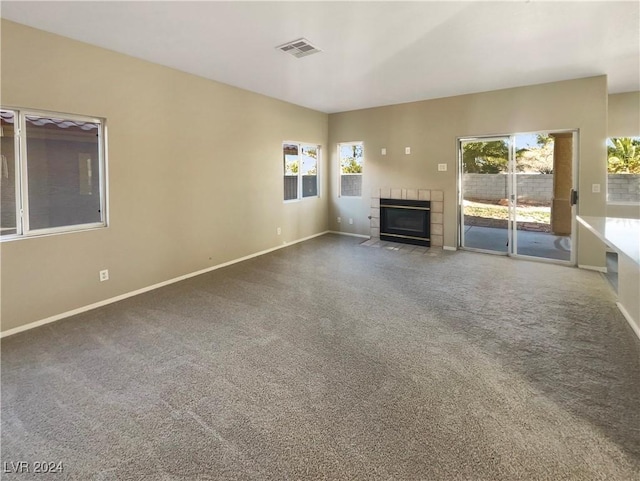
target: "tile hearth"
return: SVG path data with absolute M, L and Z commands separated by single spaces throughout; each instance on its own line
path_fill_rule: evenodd
M 442 255 L 445 251 L 438 249 L 433 249 L 429 247 L 419 246 L 408 244 L 399 243 L 372 238 L 372 239 L 367 240 L 360 243 L 361 246 L 366 247 L 378 248 L 391 251 L 396 251 L 401 254 L 424 255 L 434 257 Z

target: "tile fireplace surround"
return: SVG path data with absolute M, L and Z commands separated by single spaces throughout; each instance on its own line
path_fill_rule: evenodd
M 439 190 L 417 189 L 391 188 L 380 188 L 378 189 L 373 189 L 371 197 L 371 211 L 370 216 L 371 238 L 379 238 L 380 234 L 380 198 L 415 200 L 423 200 L 431 202 L 430 223 L 430 241 L 432 247 L 443 247 L 443 191 Z

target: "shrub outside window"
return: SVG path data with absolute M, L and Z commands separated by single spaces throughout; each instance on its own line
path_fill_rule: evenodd
M 320 147 L 316 145 L 288 142 L 284 142 L 283 147 L 284 173 L 284 200 L 286 201 L 318 196 L 318 164 L 320 151 Z
M 608 175 L 607 182 L 607 201 L 614 203 L 632 203 L 636 204 L 640 203 L 640 137 L 616 137 L 607 139 L 607 171 Z
M 104 121 L 96 118 L 13 109 L 2 109 L 0 113 L 2 150 L 1 159 L 1 178 L 0 234 L 3 239 L 88 229 L 106 226 L 105 200 Z

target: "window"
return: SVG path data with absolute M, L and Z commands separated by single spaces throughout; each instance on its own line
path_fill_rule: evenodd
M 320 146 L 314 145 L 288 142 L 283 144 L 284 174 L 284 200 L 295 200 L 308 197 L 318 197 L 318 165 Z
M 105 226 L 104 121 L 93 118 L 3 108 L 0 112 L 1 124 L 1 177 L 0 235 L 4 238 L 45 234 Z
M 340 196 L 362 197 L 362 191 L 363 155 L 363 146 L 362 142 L 351 142 L 347 143 L 342 143 L 338 145 L 339 160 L 340 166 Z
M 617 137 L 607 139 L 607 171 L 608 175 L 607 182 L 607 201 L 615 203 L 640 203 L 640 137 Z

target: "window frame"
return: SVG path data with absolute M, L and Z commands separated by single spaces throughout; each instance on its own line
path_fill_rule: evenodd
M 105 118 L 37 109 L 25 108 L 1 105 L 0 109 L 14 114 L 14 161 L 16 176 L 15 184 L 16 212 L 16 233 L 0 236 L 0 242 L 67 233 L 91 230 L 108 227 L 108 191 L 107 168 L 107 124 Z M 27 116 L 32 116 L 98 124 L 98 160 L 100 221 L 94 222 L 35 229 L 30 229 L 29 208 L 29 184 L 28 167 L 29 163 L 26 132 Z
M 348 198 L 359 199 L 363 198 L 363 187 L 364 177 L 363 179 L 365 164 L 365 154 L 364 141 L 349 141 L 345 142 L 337 142 L 338 172 L 338 197 L 343 198 L 341 197 Z M 341 146 L 352 146 L 354 145 L 360 145 L 362 148 L 362 172 L 353 174 L 344 174 L 342 170 Z M 361 191 L 359 196 L 349 195 L 343 194 L 342 189 L 342 175 L 355 176 L 355 175 L 360 176 L 361 180 Z
M 283 141 L 281 147 L 283 172 L 282 176 L 283 182 L 283 187 L 282 191 L 284 197 L 284 178 L 287 176 L 286 171 L 286 163 L 284 157 L 284 145 L 296 145 L 298 148 L 298 161 L 297 184 L 297 197 L 290 199 L 283 199 L 283 203 L 291 203 L 303 201 L 307 199 L 321 198 L 321 171 L 320 167 L 321 161 L 322 149 L 320 144 L 296 141 Z M 316 194 L 309 196 L 303 196 L 303 179 L 301 157 L 302 147 L 310 147 L 315 148 L 317 153 L 316 162 Z

